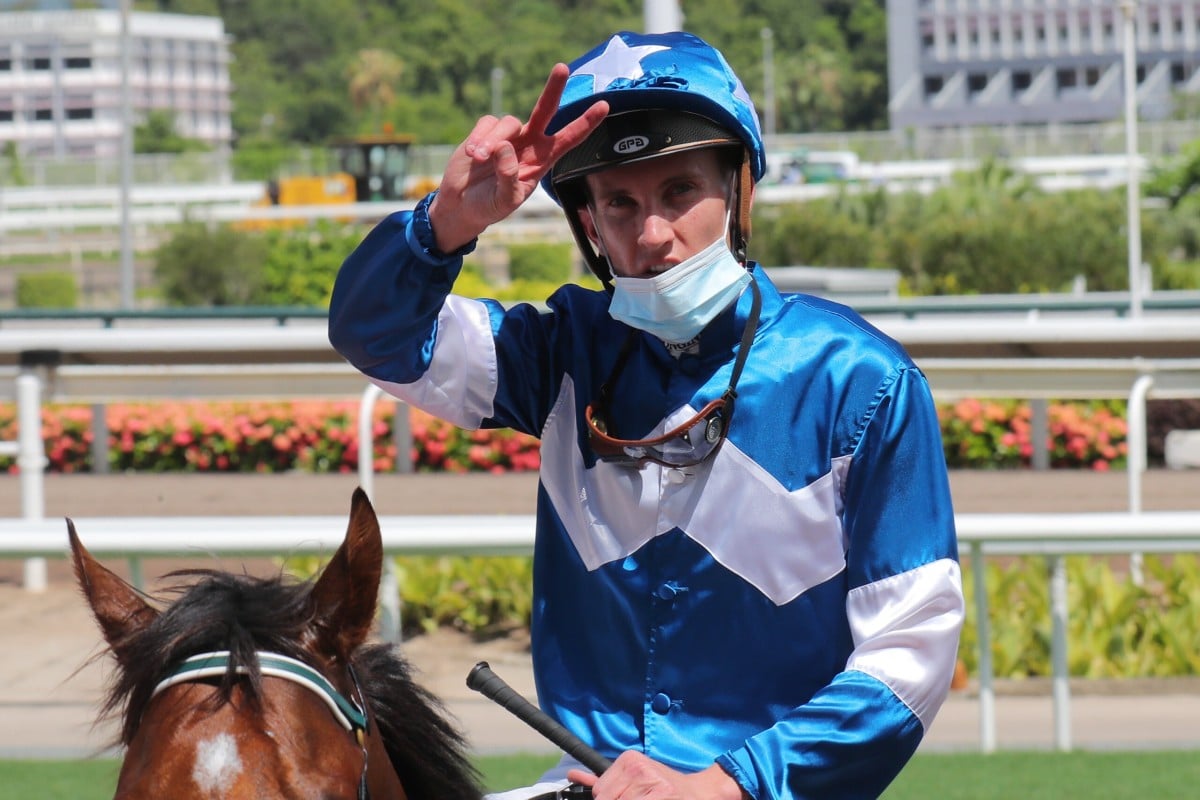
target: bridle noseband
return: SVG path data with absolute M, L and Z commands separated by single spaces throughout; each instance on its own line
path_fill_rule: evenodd
M 319 671 L 300 661 L 278 653 L 256 652 L 261 675 L 283 679 L 299 685 L 314 693 L 324 702 L 340 725 L 354 736 L 363 754 L 363 767 L 360 777 L 358 793 L 359 800 L 368 800 L 367 775 L 369 763 L 365 738 L 368 730 L 369 720 L 364 695 L 353 669 L 347 668 L 358 700 L 344 696 Z M 215 651 L 190 656 L 165 676 L 154 688 L 151 698 L 173 685 L 224 676 L 234 661 L 231 651 Z M 238 665 L 235 670 L 239 674 L 249 674 L 251 670 L 246 665 Z

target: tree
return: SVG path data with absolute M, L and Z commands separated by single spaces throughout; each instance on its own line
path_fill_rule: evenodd
M 27 181 L 19 151 L 15 142 L 10 140 L 4 144 L 3 151 L 3 155 L 4 159 L 7 163 L 7 181 L 13 185 L 18 186 L 26 185 Z
M 168 304 L 179 306 L 213 306 L 246 305 L 255 303 L 264 284 L 264 266 L 269 250 L 261 237 L 235 230 L 227 225 L 212 227 L 200 222 L 188 221 L 178 229 L 170 239 L 159 247 L 155 255 L 155 278 Z
M 843 120 L 846 130 L 883 129 L 888 128 L 887 107 L 888 102 L 887 67 L 887 35 L 886 14 L 882 0 L 857 0 L 845 21 L 846 42 L 852 65 L 851 85 Z
M 137 4 L 170 12 L 220 15 L 232 40 L 233 125 L 237 139 L 271 139 L 297 144 L 323 144 L 330 136 L 350 134 L 389 121 L 426 143 L 456 143 L 467 133 L 476 117 L 492 109 L 491 74 L 496 67 L 504 69 L 503 111 L 521 115 L 528 113 L 554 61 L 568 60 L 616 30 L 642 28 L 642 0 L 289 0 L 161 0 Z M 773 29 L 779 132 L 886 128 L 886 19 L 881 0 L 681 0 L 686 27 L 722 49 L 758 103 L 764 101 L 762 28 Z M 394 56 L 401 68 L 376 55 L 362 55 L 373 50 Z
M 358 112 L 368 111 L 372 130 L 378 129 L 382 114 L 396 99 L 395 87 L 403 74 L 403 64 L 395 54 L 385 50 L 372 48 L 360 50 L 345 72 L 348 82 L 348 89 L 354 109 Z
M 1190 197 L 1200 197 L 1200 139 L 1183 146 L 1179 155 L 1153 167 L 1146 189 L 1149 196 L 1164 198 L 1171 209 L 1177 208 Z
M 843 126 L 849 70 L 844 55 L 819 44 L 810 44 L 799 53 L 784 58 L 780 69 L 781 99 L 779 107 L 779 126 L 781 131 L 803 132 L 840 130 Z
M 274 135 L 284 141 L 322 145 L 331 135 L 349 132 L 355 119 L 343 77 L 345 66 L 372 34 L 357 3 L 346 0 L 291 0 L 285 4 L 265 0 L 219 0 L 220 14 L 233 41 L 232 81 L 234 85 L 235 131 L 238 135 L 260 133 L 264 116 L 273 118 Z
M 147 112 L 144 120 L 134 128 L 133 147 L 135 153 L 180 153 L 200 151 L 208 149 L 204 143 L 197 140 L 185 138 L 177 132 L 173 112 L 156 108 Z

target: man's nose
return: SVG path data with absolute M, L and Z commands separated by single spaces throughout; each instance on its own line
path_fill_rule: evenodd
M 646 214 L 642 224 L 638 243 L 643 249 L 654 250 L 670 244 L 673 238 L 673 231 L 669 221 L 659 214 Z

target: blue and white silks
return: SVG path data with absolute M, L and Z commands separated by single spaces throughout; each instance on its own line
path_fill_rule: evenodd
M 539 702 L 547 712 L 609 757 L 633 748 L 682 771 L 700 770 L 717 761 L 756 799 L 876 797 L 911 756 L 948 693 L 964 611 L 950 496 L 937 417 L 925 379 L 901 348 L 844 306 L 804 295 L 781 295 L 761 269 L 752 271 L 763 298 L 761 321 L 741 380 L 728 440 L 712 459 L 686 471 L 649 464 L 638 470 L 597 461 L 587 446 L 584 408 L 599 392 L 630 329 L 609 317 L 607 294 L 566 285 L 548 299 L 549 312 L 449 295 L 462 260 L 430 252 L 431 234 L 421 208 L 384 219 L 346 261 L 337 279 L 330 310 L 330 339 L 339 352 L 382 388 L 405 401 L 465 428 L 508 426 L 542 438 L 534 585 L 533 655 Z M 659 436 L 725 392 L 751 297 L 746 293 L 701 333 L 698 352 L 673 358 L 661 342 L 642 334 L 612 393 L 610 419 L 618 436 Z

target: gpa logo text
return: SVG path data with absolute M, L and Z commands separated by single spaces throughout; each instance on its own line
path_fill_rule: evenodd
M 637 152 L 647 147 L 650 143 L 648 137 L 641 135 L 633 135 L 621 139 L 612 146 L 615 153 L 622 154 L 627 154 Z

